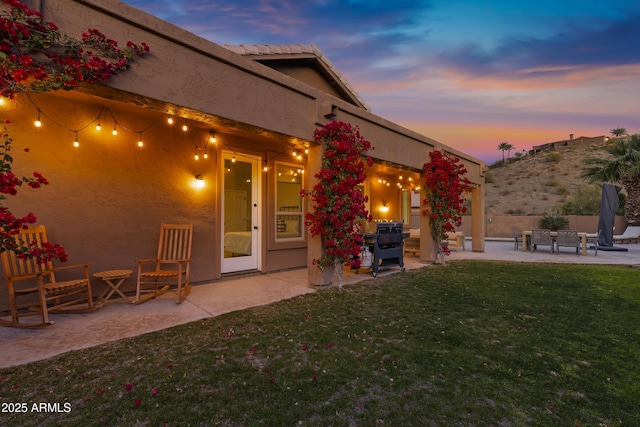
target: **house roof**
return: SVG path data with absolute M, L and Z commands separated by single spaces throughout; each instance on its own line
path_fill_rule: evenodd
M 369 107 L 350 84 L 334 66 L 331 62 L 314 43 L 307 45 L 298 44 L 292 45 L 273 45 L 269 44 L 265 45 L 224 45 L 223 47 L 235 53 L 249 57 L 254 60 L 268 66 L 276 65 L 272 61 L 282 62 L 286 61 L 295 63 L 299 66 L 312 68 L 319 72 L 336 91 L 341 95 L 344 100 L 364 109 L 370 111 Z

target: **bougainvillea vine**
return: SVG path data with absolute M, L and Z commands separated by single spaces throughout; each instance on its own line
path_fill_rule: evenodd
M 334 121 L 316 130 L 314 138 L 325 147 L 321 170 L 314 176 L 318 181 L 310 192 L 302 191 L 302 195 L 311 197 L 314 208 L 305 214 L 305 222 L 312 236 L 321 236 L 325 249 L 321 257 L 312 261 L 320 268 L 335 265 L 339 271 L 343 264 L 349 263 L 354 269 L 361 265 L 359 257 L 363 239 L 358 233 L 357 223 L 364 219 L 368 221 L 373 219 L 365 207 L 366 197 L 358 188 L 359 184 L 363 183 L 366 177 L 365 170 L 365 161 L 370 167 L 374 162 L 365 153 L 372 148 L 370 142 L 362 137 L 358 128 L 342 121 Z
M 422 201 L 424 207 L 422 214 L 429 217 L 431 228 L 431 235 L 439 251 L 446 255 L 450 253 L 447 246 L 441 246 L 441 242 L 445 240 L 448 232 L 454 232 L 456 227 L 460 226 L 462 222 L 461 214 L 466 212 L 464 193 L 470 189 L 470 181 L 464 176 L 467 172 L 466 168 L 460 163 L 460 159 L 439 151 L 433 151 L 428 154 L 431 160 L 423 165 L 423 182 L 427 195 Z
M 125 48 L 120 48 L 115 40 L 110 39 L 96 29 L 89 29 L 77 39 L 61 33 L 55 23 L 46 21 L 41 13 L 29 8 L 18 0 L 2 0 L 11 8 L 0 15 L 0 95 L 13 99 L 16 93 L 25 92 L 44 92 L 52 90 L 72 90 L 82 82 L 91 83 L 104 83 L 119 72 L 127 69 L 132 58 L 142 55 L 150 50 L 145 43 L 138 44 L 128 40 Z

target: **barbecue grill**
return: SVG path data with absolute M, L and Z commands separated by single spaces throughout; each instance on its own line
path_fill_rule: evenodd
M 373 276 L 376 277 L 380 268 L 399 266 L 403 272 L 404 270 L 403 251 L 404 239 L 409 237 L 409 233 L 403 232 L 404 222 L 381 222 L 376 224 L 376 233 L 364 234 L 364 244 L 373 255 L 371 268 L 373 272 Z

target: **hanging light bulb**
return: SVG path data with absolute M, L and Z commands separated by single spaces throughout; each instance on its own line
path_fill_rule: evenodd
M 187 118 L 186 120 L 185 118 L 184 123 L 182 127 L 182 130 L 186 132 L 188 129 L 187 122 Z
M 293 157 L 297 157 L 297 152 L 296 154 L 295 148 L 292 153 L 293 155 Z
M 116 136 L 118 132 L 117 133 L 116 125 L 114 122 L 114 127 L 112 131 L 112 135 Z
M 233 156 L 231 161 L 233 162 L 231 163 L 235 163 L 236 159 L 235 160 L 235 155 Z
M 216 142 L 216 136 L 214 132 L 210 132 L 209 138 L 209 142 L 215 144 Z
M 199 155 L 196 153 L 194 156 L 194 158 L 196 161 L 199 160 Z
M 268 167 L 266 165 L 263 167 L 263 171 L 266 172 L 268 171 Z
M 208 158 L 208 153 L 207 155 L 206 149 L 203 156 L 205 160 L 206 159 Z
M 142 133 L 141 131 L 139 135 L 139 139 L 138 144 L 137 142 L 138 147 L 143 147 L 144 143 L 143 145 L 142 137 Z
M 305 154 L 308 154 L 309 153 L 309 149 L 307 148 L 305 148 Z
M 38 114 L 37 119 L 34 123 L 35 127 L 40 128 L 42 125 L 40 118 L 40 110 L 38 110 Z
M 75 139 L 73 145 L 75 148 L 79 147 L 78 134 L 77 130 L 75 133 Z
M 167 123 L 170 125 L 174 124 L 173 123 L 173 119 L 170 115 L 167 119 Z
M 100 131 L 101 129 L 101 125 L 99 119 L 96 126 L 96 131 Z

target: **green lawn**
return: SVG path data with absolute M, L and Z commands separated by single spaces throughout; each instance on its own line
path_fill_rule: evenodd
M 0 371 L 0 425 L 216 426 L 640 426 L 640 269 L 627 267 L 489 262 L 452 262 L 372 280 L 338 290 L 334 288 L 288 300 L 59 356 L 49 360 Z M 34 412 L 33 403 L 59 403 L 61 413 Z M 14 403 L 27 403 L 27 413 L 8 414 Z

